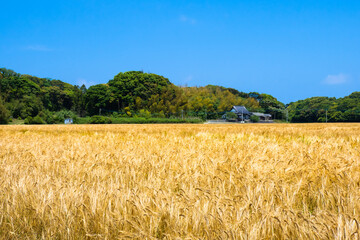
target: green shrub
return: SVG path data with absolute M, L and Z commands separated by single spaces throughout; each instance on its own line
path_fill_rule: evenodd
M 202 119 L 198 118 L 188 118 L 184 119 L 176 118 L 144 118 L 138 117 L 136 118 L 116 118 L 112 119 L 112 123 L 119 124 L 153 124 L 178 123 L 202 123 L 203 121 Z
M 255 123 L 259 122 L 260 120 L 259 116 L 253 115 L 251 115 L 250 118 L 251 121 Z
M 92 117 L 79 117 L 81 118 L 77 118 L 77 122 L 75 123 L 80 124 L 90 124 L 91 118 Z
M 73 119 L 73 123 L 78 123 L 77 120 L 77 116 L 74 112 L 67 110 L 62 110 L 57 112 L 55 112 L 51 117 L 49 120 L 54 122 L 52 123 L 60 123 L 58 124 L 64 123 L 65 119 L 69 118 Z
M 138 114 L 139 117 L 148 119 L 149 118 L 151 117 L 151 113 L 147 110 L 141 109 Z
M 46 123 L 49 124 L 55 124 L 56 122 L 53 116 L 51 115 L 47 115 L 45 119 Z
M 25 118 L 24 123 L 25 124 L 31 124 L 33 119 L 31 118 L 33 117 L 29 116 Z
M 231 121 L 236 121 L 238 117 L 236 113 L 232 112 L 227 112 L 226 115 L 226 120 Z
M 95 115 L 96 116 L 92 116 L 90 120 L 90 123 L 93 124 L 108 124 L 112 123 L 112 122 L 111 118 L 103 116 Z
M 46 124 L 46 122 L 38 115 L 33 118 L 30 116 L 29 115 L 26 119 L 25 117 L 24 124 Z
M 164 112 L 162 111 L 161 111 L 158 113 L 160 118 L 165 118 L 166 117 Z
M 31 125 L 32 124 L 45 124 L 46 122 L 38 115 L 36 116 L 32 119 Z

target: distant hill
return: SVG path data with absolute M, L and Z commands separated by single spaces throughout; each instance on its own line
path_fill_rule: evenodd
M 273 118 L 284 120 L 288 117 L 291 122 L 315 122 L 328 120 L 333 122 L 344 121 L 360 121 L 360 92 L 355 92 L 344 98 L 315 97 L 291 103 L 287 107 L 271 95 L 254 92 L 247 93 L 231 88 L 227 88 L 220 86 L 209 85 L 202 87 L 185 87 L 175 86 L 165 77 L 155 74 L 138 71 L 131 71 L 117 74 L 114 78 L 107 83 L 94 85 L 87 89 L 84 85 L 80 86 L 72 85 L 63 81 L 46 78 L 41 78 L 25 74 L 21 74 L 5 68 L 0 68 L 0 110 L 3 116 L 22 119 L 39 116 L 49 123 L 61 122 L 63 118 L 75 115 L 83 117 L 100 114 L 132 117 L 141 115 L 145 113 L 155 117 L 199 117 L 205 119 L 219 118 L 223 114 L 231 109 L 233 105 L 243 105 L 251 111 L 262 112 L 272 114 Z
M 34 117 L 40 114 L 65 110 L 72 111 L 80 116 L 103 114 L 111 114 L 115 112 L 132 117 L 141 111 L 145 111 L 155 116 L 166 117 L 183 115 L 206 118 L 218 118 L 225 112 L 230 110 L 233 105 L 245 105 L 249 110 L 273 113 L 283 111 L 284 105 L 271 96 L 266 94 L 240 92 L 236 89 L 210 85 L 203 87 L 180 87 L 176 86 L 163 76 L 139 71 L 131 71 L 117 74 L 114 78 L 107 83 L 92 86 L 88 89 L 84 86 L 75 86 L 61 81 L 21 74 L 5 68 L 0 68 L 0 96 L 3 100 L 4 104 L 13 118 L 25 118 L 29 116 Z

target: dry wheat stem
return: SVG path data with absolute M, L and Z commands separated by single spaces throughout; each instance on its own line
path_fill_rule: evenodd
M 93 125 L 19 126 L 0 126 L 0 238 L 5 239 L 173 239 L 217 239 L 359 239 L 360 185 L 360 124 L 255 124 L 235 125 Z

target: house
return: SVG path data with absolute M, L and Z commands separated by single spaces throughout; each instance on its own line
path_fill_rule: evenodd
M 258 116 L 260 121 L 268 121 L 272 120 L 272 118 L 271 114 L 268 114 L 256 112 L 252 112 L 252 115 Z
M 232 107 L 231 112 L 233 112 L 237 114 L 238 118 L 238 120 L 242 121 L 249 120 L 251 115 L 251 113 L 244 107 L 246 106 L 233 106 L 233 109 Z
M 249 112 L 246 108 L 245 106 L 233 106 L 230 112 L 233 112 L 237 114 L 239 122 L 240 121 L 250 121 L 250 117 L 253 115 L 258 116 L 261 123 L 262 122 L 270 122 L 272 121 L 272 117 L 271 114 L 262 113 L 256 112 Z M 225 118 L 225 115 L 222 117 Z
M 64 124 L 73 124 L 73 119 L 69 118 L 67 118 L 66 120 L 65 118 Z

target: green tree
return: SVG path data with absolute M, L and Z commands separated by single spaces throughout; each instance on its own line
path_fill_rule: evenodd
M 259 122 L 260 120 L 259 116 L 253 115 L 251 115 L 250 118 L 251 121 L 255 123 Z
M 9 121 L 9 111 L 8 111 L 3 103 L 3 101 L 1 97 L 0 98 L 0 124 L 7 124 Z
M 74 86 L 74 91 L 73 89 L 74 94 L 74 98 L 73 96 L 74 101 L 73 106 L 73 110 L 79 115 L 83 117 L 85 116 L 86 106 L 85 95 L 87 90 L 85 85 L 83 84 L 80 88 L 78 85 Z
M 259 103 L 261 107 L 264 111 L 266 113 L 271 114 L 274 119 L 282 119 L 284 116 L 285 105 L 277 100 L 276 98 L 270 95 L 266 94 L 260 94 L 259 99 L 260 99 Z
M 113 80 L 110 80 L 108 84 L 110 87 L 116 102 L 118 103 L 118 110 L 128 107 L 133 108 L 137 105 L 136 102 L 137 96 L 142 100 L 142 104 L 148 107 L 147 101 L 152 96 L 157 94 L 161 94 L 162 90 L 171 84 L 169 80 L 159 75 L 147 73 L 143 73 L 142 71 L 129 71 L 131 72 L 120 73 L 115 76 Z
M 151 113 L 149 111 L 142 109 L 141 109 L 138 114 L 139 117 L 148 118 L 152 117 L 151 116 Z
M 238 117 L 236 113 L 232 112 L 227 112 L 225 116 L 226 116 L 226 120 L 231 121 L 233 121 L 237 120 Z
M 317 122 L 315 121 L 326 122 L 326 113 L 328 121 L 333 122 L 360 122 L 360 92 L 355 92 L 343 98 L 342 98 L 314 97 L 302 100 L 289 104 L 288 108 L 289 112 L 289 119 L 293 122 Z
M 65 83 L 59 80 L 52 80 L 48 78 L 40 78 L 25 74 L 20 74 L 8 69 L 2 68 L 0 70 L 0 96 L 3 97 L 7 107 L 11 112 L 11 116 L 25 118 L 29 116 L 35 117 L 39 112 L 44 110 L 57 111 L 64 109 L 68 109 L 69 110 L 73 108 L 76 89 L 71 84 Z
M 91 115 L 95 115 L 100 113 L 100 109 L 109 109 L 111 108 L 111 104 L 113 100 L 109 85 L 105 84 L 99 84 L 97 85 L 91 86 L 87 91 L 85 95 L 86 107 L 87 112 Z

